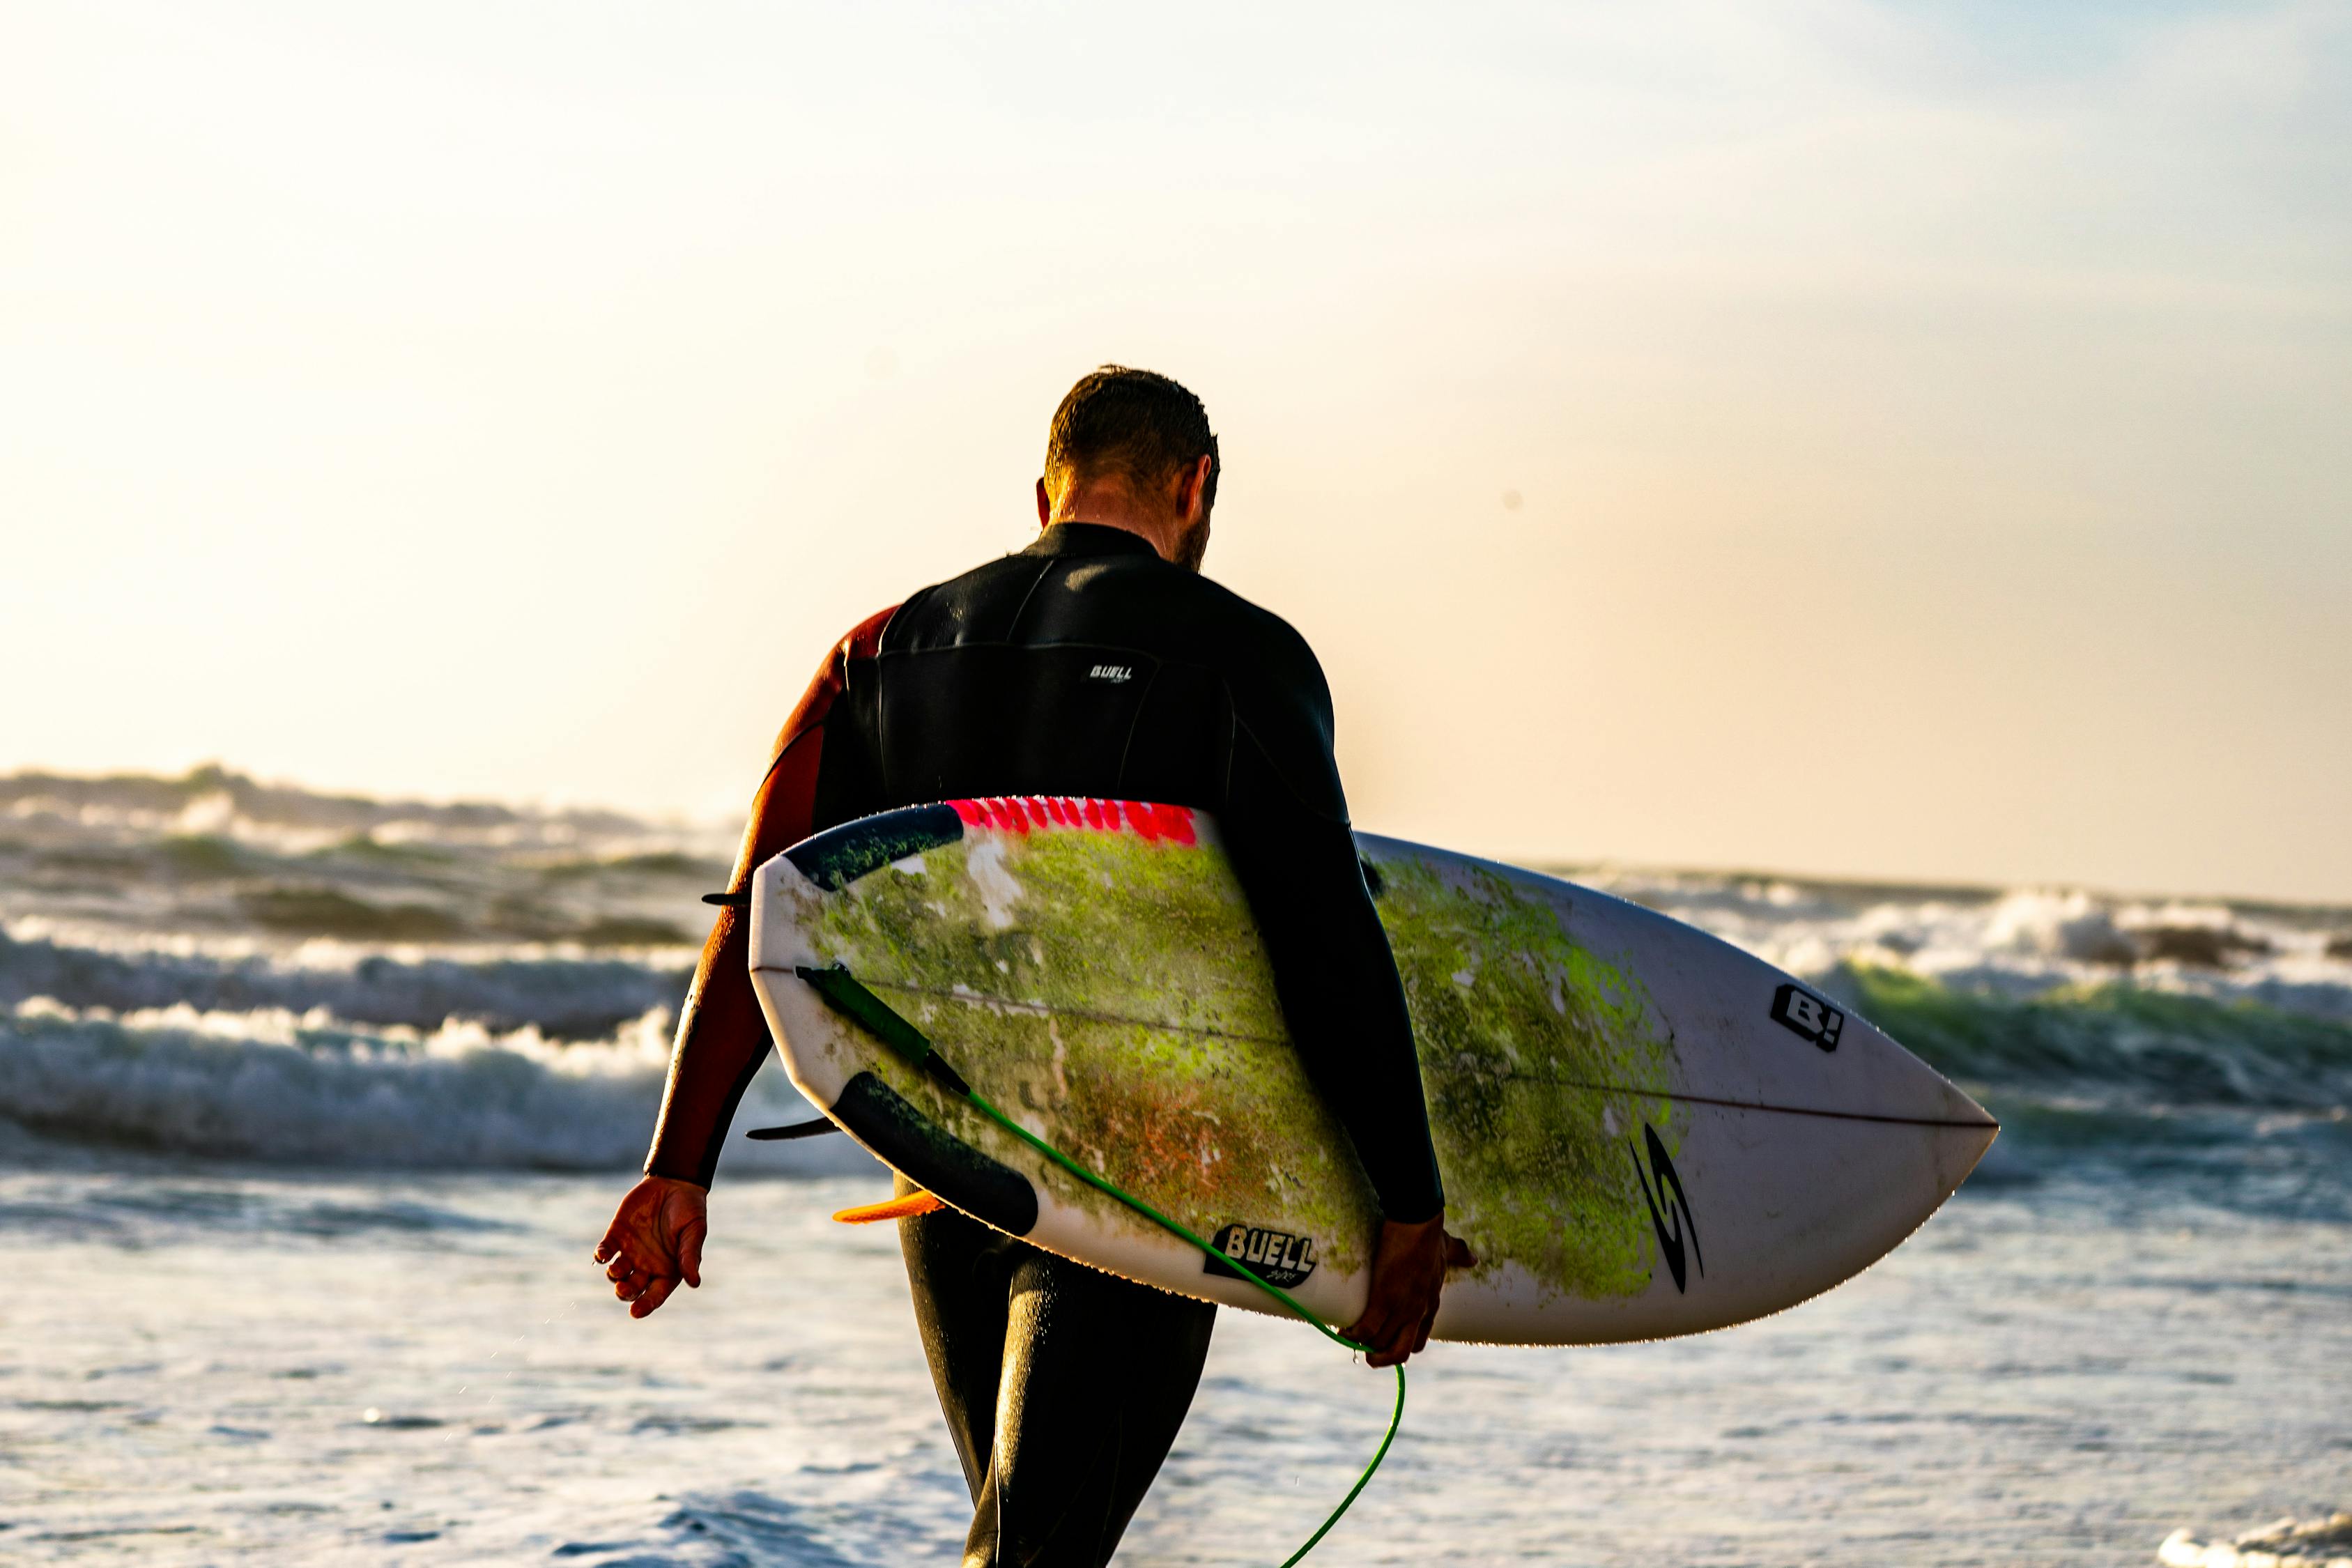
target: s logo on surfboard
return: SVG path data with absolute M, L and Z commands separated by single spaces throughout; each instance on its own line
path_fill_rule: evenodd
M 1649 1210 L 1661 1253 L 1679 1293 L 1686 1291 L 1686 1243 L 1689 1264 L 1696 1264 L 1703 1277 L 1704 1268 L 1686 1194 L 1673 1163 L 1654 1128 L 1644 1125 L 1643 1135 L 1649 1167 L 1644 1173 L 1641 1157 L 1629 1150 Z M 1669 1230 L 1668 1217 L 1675 1222 Z
M 1313 1273 L 1318 1261 L 1311 1238 L 1236 1222 L 1220 1227 L 1210 1238 L 1218 1250 L 1244 1264 L 1268 1283 L 1286 1289 L 1300 1285 Z M 1203 1257 L 1204 1274 L 1238 1279 L 1244 1276 L 1214 1257 Z

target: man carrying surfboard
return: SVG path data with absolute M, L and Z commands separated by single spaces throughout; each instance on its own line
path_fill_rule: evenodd
M 1288 625 L 1200 575 L 1221 463 L 1202 403 L 1173 380 L 1111 365 L 1079 380 L 1055 412 L 1035 497 L 1041 532 L 1035 542 L 865 620 L 834 647 L 783 729 L 755 803 L 730 886 L 740 892 L 758 866 L 811 833 L 878 811 L 941 799 L 1032 794 L 1160 801 L 1213 812 L 1265 941 L 1288 1029 L 1318 1089 L 1349 1137 L 1382 1210 L 1365 1312 L 1344 1331 L 1386 1366 L 1425 1346 L 1447 1270 L 1470 1259 L 1448 1233 L 1404 995 L 1357 857 L 1332 751 L 1331 697 L 1313 653 Z M 901 1239 L 927 1356 L 975 1500 L 965 1563 L 1094 1565 L 1106 1562 L 1172 1443 L 1200 1376 L 1215 1309 L 1066 1261 L 949 1209 L 929 1207 L 902 1177 Z M 724 908 L 707 944 L 686 1005 L 646 1174 L 623 1201 L 595 1258 L 637 1318 L 699 1279 L 708 1188 L 733 1112 L 770 1046 L 748 967 L 748 920 Z

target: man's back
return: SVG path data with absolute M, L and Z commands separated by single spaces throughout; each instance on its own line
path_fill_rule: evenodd
M 1216 810 L 1225 802 L 1238 723 L 1287 752 L 1276 765 L 1302 805 L 1325 818 L 1345 817 L 1336 773 L 1329 765 L 1329 700 L 1318 666 L 1288 625 L 1199 574 L 1167 563 L 1138 535 L 1083 522 L 1051 526 L 1033 546 L 914 595 L 890 616 L 874 658 L 874 679 L 850 683 L 846 695 L 866 738 L 874 800 L 890 805 L 970 795 L 1042 793 L 1160 800 Z
M 1348 1130 L 1389 1218 L 1424 1221 L 1442 1206 L 1402 993 L 1358 862 L 1332 752 L 1330 694 L 1312 651 L 1285 622 L 1196 574 L 1168 563 L 1133 532 L 1082 523 L 1055 523 L 1027 549 L 911 595 L 873 637 L 846 639 L 811 817 L 818 829 L 883 809 L 952 798 L 1032 794 L 1152 800 L 1213 812 L 1268 945 L 1286 1017 L 1310 1074 Z

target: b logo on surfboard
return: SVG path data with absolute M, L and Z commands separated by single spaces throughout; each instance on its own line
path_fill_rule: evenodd
M 1770 1016 L 1786 1027 L 1812 1042 L 1824 1052 L 1834 1051 L 1844 1022 L 1844 1014 L 1793 984 L 1782 984 L 1776 992 Z
M 1210 1238 L 1219 1250 L 1245 1265 L 1268 1283 L 1287 1289 L 1303 1283 L 1313 1272 L 1318 1262 L 1312 1238 L 1234 1222 L 1219 1228 Z M 1214 1257 L 1204 1257 L 1204 1273 L 1239 1279 L 1243 1275 Z

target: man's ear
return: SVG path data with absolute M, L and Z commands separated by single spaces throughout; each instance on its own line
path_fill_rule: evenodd
M 1038 519 L 1041 528 L 1048 525 L 1052 509 L 1051 500 L 1045 479 L 1041 477 L 1035 482 L 1034 490 Z
M 1180 471 L 1176 498 L 1179 519 L 1188 524 L 1197 521 L 1207 510 L 1202 503 L 1212 459 L 1205 455 L 1199 458 L 1189 471 Z

